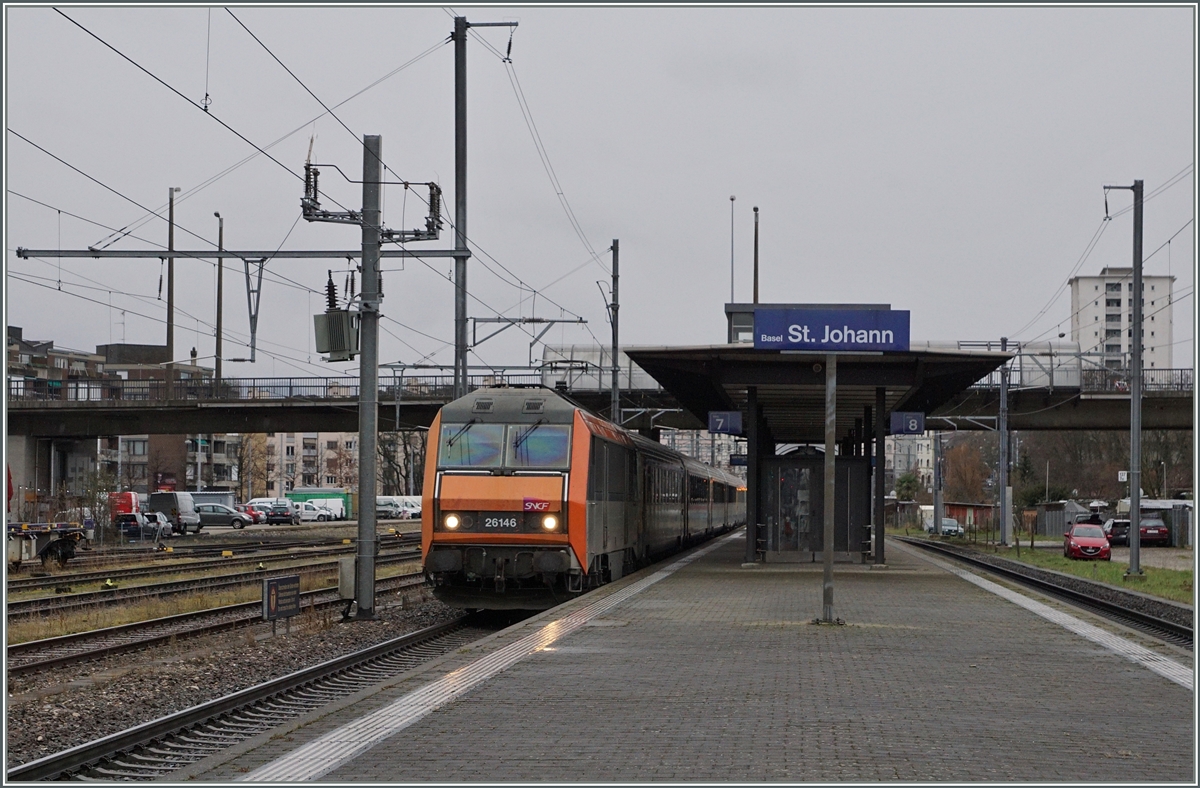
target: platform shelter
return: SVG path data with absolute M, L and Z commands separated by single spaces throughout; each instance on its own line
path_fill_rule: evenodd
M 858 561 L 886 565 L 882 527 L 872 541 L 872 524 L 883 523 L 883 472 L 874 472 L 893 413 L 923 415 L 938 408 L 1010 359 L 1010 353 L 911 343 L 908 312 L 877 304 L 727 304 L 728 343 L 724 345 L 628 349 L 628 355 L 712 430 L 740 421 L 735 432 L 746 437 L 748 478 L 746 562 L 809 561 Z

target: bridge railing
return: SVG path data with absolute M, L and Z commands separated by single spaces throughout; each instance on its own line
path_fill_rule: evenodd
M 1088 393 L 1125 393 L 1129 392 L 1130 371 L 1126 369 L 1100 368 L 1072 370 L 1073 375 L 1060 375 L 1057 381 L 1040 369 L 1028 375 L 1029 380 L 1024 380 L 1021 368 L 1015 365 L 1009 371 L 1009 389 L 1029 388 L 1075 390 Z M 1194 369 L 1149 369 L 1143 371 L 1143 392 L 1190 392 L 1194 390 Z M 997 370 L 973 384 L 972 389 L 999 389 L 1000 372 Z
M 247 402 L 289 400 L 358 400 L 360 384 L 358 377 L 341 377 L 281 378 L 242 378 L 177 380 L 170 384 L 164 380 L 138 380 L 104 379 L 56 381 L 9 378 L 7 395 L 9 404 L 59 401 L 100 403 L 195 400 Z M 395 375 L 378 378 L 380 401 L 411 400 L 453 400 L 454 377 L 446 375 L 417 376 Z M 501 385 L 541 385 L 541 373 L 523 371 L 515 373 L 502 372 L 468 376 L 468 389 Z

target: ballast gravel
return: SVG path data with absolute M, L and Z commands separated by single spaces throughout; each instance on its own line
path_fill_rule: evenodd
M 310 614 L 293 619 L 290 635 L 281 622 L 274 637 L 269 624 L 260 624 L 230 633 L 161 645 L 151 650 L 117 655 L 80 665 L 51 669 L 36 675 L 10 677 L 7 689 L 5 738 L 8 769 L 296 671 L 459 616 L 463 612 L 431 600 L 404 607 L 377 607 L 377 621 L 338 624 L 339 614 Z

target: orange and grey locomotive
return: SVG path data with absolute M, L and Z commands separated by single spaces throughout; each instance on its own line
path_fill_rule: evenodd
M 454 606 L 485 609 L 545 609 L 634 570 L 658 558 L 745 522 L 745 499 L 742 480 L 598 418 L 548 388 L 490 388 L 478 390 L 443 407 L 431 426 L 426 461 L 422 524 L 423 568 L 437 598 Z

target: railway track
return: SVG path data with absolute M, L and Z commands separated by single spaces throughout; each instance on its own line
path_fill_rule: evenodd
M 116 566 L 105 570 L 81 572 L 68 571 L 60 574 L 36 577 L 10 577 L 6 586 L 9 595 L 19 592 L 43 590 L 102 582 L 109 579 L 120 580 L 174 573 L 194 572 L 254 565 L 258 563 L 298 560 L 314 557 L 352 553 L 356 548 L 353 542 L 348 546 L 339 541 L 333 546 L 277 546 L 281 550 L 304 549 L 304 552 L 281 552 L 274 554 L 263 555 L 254 550 L 251 556 L 193 560 L 187 563 L 173 563 L 121 568 Z M 381 540 L 381 544 L 408 546 L 419 543 L 419 534 L 406 534 L 397 539 Z M 178 554 L 165 555 L 161 550 L 142 557 L 155 559 L 180 558 Z M 228 550 L 240 556 L 247 551 L 240 547 L 223 546 L 221 551 Z M 190 555 L 182 560 L 189 561 Z
M 256 623 L 262 620 L 262 601 L 248 602 L 46 639 L 11 645 L 6 648 L 7 673 L 11 676 L 79 663 L 119 653 L 142 649 L 160 643 L 212 634 Z M 311 611 L 346 605 L 335 588 L 325 588 L 301 593 L 301 609 Z M 420 571 L 377 580 L 376 593 L 401 591 L 422 586 L 424 579 Z
M 97 564 L 110 563 L 115 560 L 169 560 L 185 554 L 190 556 L 219 555 L 226 550 L 245 552 L 340 545 L 343 539 L 325 537 L 320 539 L 302 540 L 263 539 L 256 541 L 244 540 L 228 543 L 213 543 L 209 542 L 180 544 L 176 538 L 163 545 L 171 548 L 171 553 L 157 547 L 81 548 L 67 567 L 85 567 Z M 41 567 L 41 563 L 33 562 L 22 566 Z
M 159 598 L 199 591 L 214 592 L 242 587 L 260 582 L 267 573 L 244 572 L 202 577 L 176 581 L 69 594 L 64 596 L 47 596 L 30 599 L 8 601 L 5 607 L 8 621 L 37 616 L 57 615 L 104 605 L 112 605 L 147 598 Z M 337 569 L 337 561 L 323 561 L 318 563 L 295 566 L 274 570 L 297 574 L 328 573 Z M 375 558 L 380 565 L 419 558 L 419 548 L 410 548 L 396 553 L 384 553 Z M 295 556 L 293 560 L 303 560 L 304 556 Z
M 1169 603 L 1149 600 L 1144 596 L 1128 593 L 1113 587 L 1040 569 L 994 556 L 983 556 L 972 551 L 943 544 L 932 543 L 925 540 L 897 537 L 903 542 L 984 570 L 1038 591 L 1174 645 L 1193 651 L 1193 627 L 1168 618 L 1174 611 Z
M 451 622 L 422 630 L 157 719 L 148 723 L 7 770 L 8 781 L 66 780 L 139 781 L 161 779 L 188 765 L 352 693 L 400 675 L 424 663 L 494 632 L 495 628 L 466 616 Z

